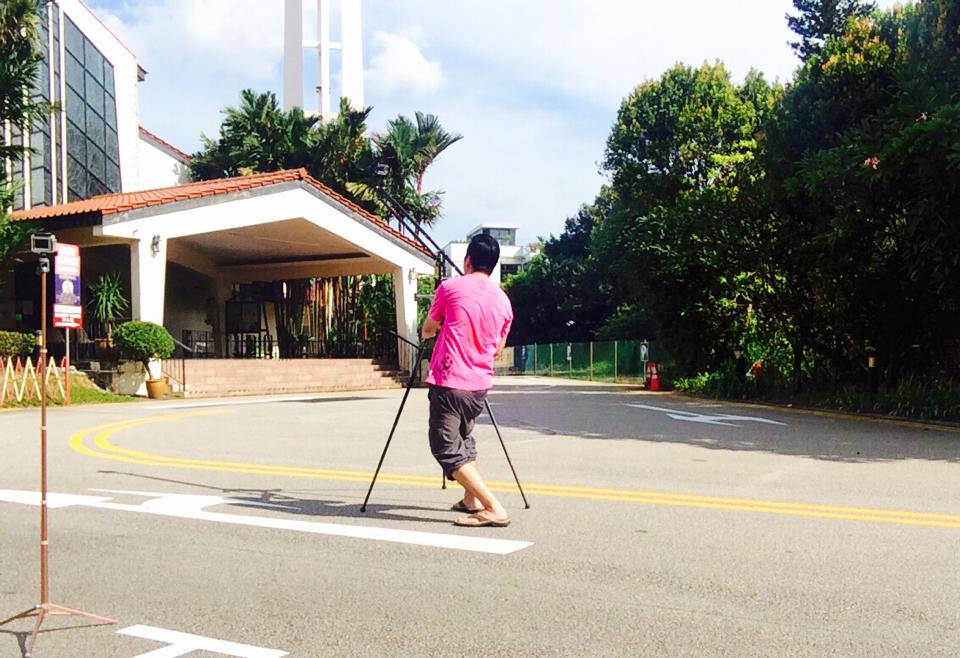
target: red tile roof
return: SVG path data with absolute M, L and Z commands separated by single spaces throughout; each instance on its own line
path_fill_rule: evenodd
M 371 222 L 378 228 L 432 258 L 433 254 L 419 243 L 390 226 L 381 219 L 309 175 L 306 169 L 301 168 L 253 175 L 195 182 L 171 187 L 133 192 L 102 195 L 58 205 L 40 207 L 12 213 L 11 218 L 16 221 L 39 221 L 83 215 L 95 214 L 102 217 L 136 209 L 157 206 L 175 202 L 221 195 L 244 190 L 259 188 L 292 181 L 301 181 L 312 186 L 328 197 Z
M 152 140 L 185 162 L 189 162 L 191 159 L 190 155 L 180 150 L 146 129 L 140 125 L 139 130 L 140 134 Z

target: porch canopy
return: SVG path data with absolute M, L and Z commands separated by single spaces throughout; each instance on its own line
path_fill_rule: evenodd
M 168 263 L 175 264 L 177 270 L 198 273 L 211 282 L 220 314 L 235 284 L 242 283 L 368 274 L 391 274 L 394 285 L 398 334 L 417 342 L 416 276 L 432 274 L 435 266 L 430 253 L 410 238 L 311 177 L 305 169 L 300 169 L 193 183 L 155 190 L 105 195 L 79 201 L 14 213 L 14 220 L 39 221 L 61 241 L 87 248 L 124 244 L 129 250 L 130 288 L 133 318 L 176 327 L 176 318 L 164 316 L 179 314 L 183 305 L 170 303 L 189 296 L 188 286 L 169 285 Z M 412 367 L 413 352 L 403 343 L 397 347 L 402 368 Z

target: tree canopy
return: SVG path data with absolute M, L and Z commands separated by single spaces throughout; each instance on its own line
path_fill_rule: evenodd
M 385 132 L 367 136 L 367 120 L 372 108 L 352 108 L 346 99 L 341 99 L 339 113 L 327 122 L 306 114 L 300 109 L 282 110 L 275 94 L 243 90 L 239 107 L 226 107 L 218 138 L 203 137 L 203 149 L 194 155 L 190 165 L 193 179 L 202 180 L 304 167 L 313 176 L 338 192 L 352 196 L 372 210 L 386 216 L 390 214 L 371 169 L 377 164 L 385 164 L 390 172 L 383 184 L 387 192 L 403 203 L 419 223 L 432 224 L 440 216 L 442 192 L 422 189 L 426 171 L 442 152 L 462 137 L 445 130 L 435 115 L 416 112 L 415 121 L 401 115 L 389 122 Z
M 589 337 L 658 338 L 676 359 L 680 372 L 693 373 L 724 367 L 740 349 L 794 381 L 852 382 L 862 375 L 867 354 L 877 356 L 890 381 L 907 376 L 960 378 L 960 5 L 951 0 L 933 0 L 883 11 L 855 1 L 795 0 L 800 15 L 791 21 L 804 61 L 788 85 L 770 84 L 755 72 L 737 85 L 722 64 L 672 67 L 658 79 L 642 83 L 623 101 L 608 140 L 603 165 L 611 181 L 591 207 L 590 221 L 568 220 L 565 232 L 546 245 L 577 244 L 574 260 L 551 246 L 528 271 L 511 282 L 510 293 L 523 313 L 537 319 L 590 303 L 601 316 L 587 324 Z M 557 322 L 538 323 L 517 318 L 524 342 L 543 342 L 553 338 Z

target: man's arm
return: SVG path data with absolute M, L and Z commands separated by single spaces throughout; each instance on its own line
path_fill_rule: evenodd
M 495 354 L 495 358 L 499 358 L 504 350 L 506 345 L 506 338 L 503 338 L 500 343 Z
M 440 329 L 440 322 L 427 315 L 421 331 L 421 336 L 424 341 L 434 337 Z
M 433 302 L 428 312 L 421 330 L 421 336 L 423 340 L 427 340 L 436 336 L 440 328 L 441 323 L 445 316 L 446 298 L 446 287 L 442 282 L 435 292 Z

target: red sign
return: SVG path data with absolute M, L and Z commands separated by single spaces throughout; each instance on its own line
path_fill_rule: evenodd
M 60 243 L 55 258 L 55 301 L 53 311 L 53 326 L 60 328 L 77 329 L 83 327 L 83 308 L 81 302 L 81 263 L 79 246 Z

